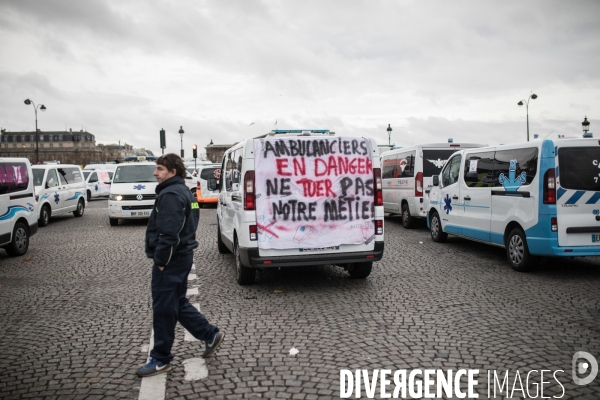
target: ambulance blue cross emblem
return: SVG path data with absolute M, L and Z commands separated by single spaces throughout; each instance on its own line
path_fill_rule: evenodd
M 139 184 L 132 187 L 136 190 L 142 190 L 146 188 L 146 186 L 144 185 Z

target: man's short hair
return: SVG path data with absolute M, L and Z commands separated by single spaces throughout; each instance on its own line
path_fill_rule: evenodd
M 180 176 L 184 178 L 187 176 L 185 166 L 181 158 L 177 154 L 173 153 L 168 153 L 161 156 L 157 158 L 156 163 L 163 166 L 169 170 L 169 171 L 176 170 L 176 175 Z

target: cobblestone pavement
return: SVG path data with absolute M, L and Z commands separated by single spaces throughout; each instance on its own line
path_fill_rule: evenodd
M 480 369 L 478 392 L 487 399 L 486 370 L 510 371 L 565 370 L 557 375 L 564 388 L 564 398 L 600 399 L 600 375 L 589 386 L 576 386 L 571 379 L 571 359 L 576 351 L 585 350 L 600 359 L 600 258 L 552 259 L 531 274 L 514 273 L 505 261 L 504 250 L 456 238 L 444 244 L 433 243 L 424 224 L 412 230 L 403 230 L 399 218 L 386 218 L 386 254 L 366 280 L 353 280 L 340 268 L 329 266 L 265 271 L 254 286 L 240 287 L 235 283 L 233 255 L 219 255 L 216 246 L 216 210 L 202 209 L 195 262 L 198 279 L 190 282 L 190 288 L 198 287 L 199 294 L 190 296 L 191 303 L 199 303 L 203 314 L 228 334 L 216 357 L 207 360 L 208 378 L 187 382 L 183 360 L 200 357 L 202 343 L 185 341 L 183 328 L 177 327 L 174 368 L 167 376 L 165 399 L 219 399 L 252 398 L 328 399 L 340 397 L 340 369 L 460 369 Z M 109 227 L 106 200 L 93 200 L 82 218 L 56 217 L 32 238 L 29 251 L 25 257 L 10 258 L 0 249 L 0 399 L 82 399 L 139 398 L 141 380 L 134 373 L 145 361 L 151 332 L 150 264 L 143 251 L 144 221 L 124 221 L 117 227 Z M 560 396 L 562 391 L 550 375 L 544 396 Z M 293 347 L 300 351 L 296 356 L 288 354 Z

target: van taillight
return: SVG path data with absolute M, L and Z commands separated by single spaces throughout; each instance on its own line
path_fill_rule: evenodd
M 556 186 L 555 173 L 555 169 L 552 168 L 547 170 L 544 176 L 543 204 L 556 204 Z
M 382 206 L 383 204 L 383 193 L 382 188 L 381 169 L 379 168 L 373 168 L 374 179 L 375 187 L 375 206 Z
M 250 240 L 252 241 L 256 241 L 257 239 L 257 225 L 250 225 L 249 228 Z
M 553 232 L 557 232 L 558 230 L 557 222 L 557 218 L 556 217 L 552 217 L 551 220 L 551 231 Z
M 254 171 L 247 171 L 244 177 L 244 210 L 255 210 L 255 197 L 254 182 L 255 176 Z
M 423 196 L 423 174 L 422 172 L 418 172 L 415 179 L 415 196 L 419 197 Z
M 375 234 L 378 235 L 383 235 L 383 220 L 375 220 L 375 224 L 376 230 Z

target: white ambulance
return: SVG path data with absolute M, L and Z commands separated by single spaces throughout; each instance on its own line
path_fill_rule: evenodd
M 373 139 L 353 137 L 335 137 L 328 130 L 277 130 L 264 137 L 242 141 L 225 152 L 221 166 L 217 212 L 218 229 L 217 234 L 218 249 L 220 253 L 234 252 L 237 282 L 241 285 L 254 283 L 257 269 L 330 264 L 339 265 L 348 271 L 353 278 L 365 278 L 371 273 L 373 262 L 382 259 L 384 246 L 382 189 L 378 147 Z
M 0 247 L 4 248 L 10 256 L 22 256 L 28 251 L 30 237 L 38 231 L 37 213 L 35 207 L 33 174 L 29 160 L 25 158 L 0 158 Z
M 394 149 L 381 154 L 384 212 L 391 214 L 401 214 L 403 227 L 409 229 L 413 227 L 416 220 L 427 216 L 427 210 L 424 206 L 424 198 L 432 188 L 432 176 L 438 175 L 450 155 L 459 149 L 481 147 L 486 145 L 469 143 L 455 143 L 450 138 L 447 143 L 422 144 Z
M 596 139 L 575 139 L 540 140 L 510 145 L 503 145 L 458 151 L 451 156 L 439 176 L 434 177 L 432 189 L 429 196 L 428 221 L 432 239 L 437 242 L 443 242 L 450 234 L 505 248 L 509 263 L 516 271 L 526 271 L 537 262 L 540 256 L 600 256 L 600 142 Z
M 113 170 L 96 169 L 92 170 L 84 170 L 82 171 L 86 186 L 86 193 L 87 201 L 89 201 L 93 198 L 109 196 L 110 188 L 110 184 L 105 181 L 111 181 L 113 176 L 114 172 Z
M 106 181 L 111 184 L 108 201 L 109 221 L 111 226 L 117 226 L 119 219 L 148 219 L 155 201 L 156 195 L 155 191 L 157 184 L 156 178 L 153 175 L 156 166 L 155 162 L 138 162 L 134 163 L 129 163 L 119 164 L 115 171 L 112 181 Z

